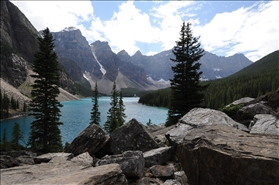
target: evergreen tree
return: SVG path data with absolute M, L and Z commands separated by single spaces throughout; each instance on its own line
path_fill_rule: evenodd
M 11 96 L 11 101 L 10 99 L 12 109 L 16 110 L 17 109 L 17 105 L 16 100 L 12 97 Z
M 111 92 L 111 99 L 110 106 L 111 106 L 107 113 L 108 114 L 106 123 L 104 124 L 104 128 L 108 134 L 115 130 L 118 126 L 118 115 L 117 117 L 118 111 L 118 92 L 116 88 L 116 83 L 114 82 L 112 91 Z
M 5 118 L 9 117 L 9 111 L 10 101 L 7 95 L 4 93 L 3 102 L 3 108 L 2 106 L 3 113 L 3 117 L 1 118 Z
M 95 85 L 94 92 L 93 90 L 94 96 L 92 98 L 93 106 L 91 112 L 91 122 L 90 124 L 94 123 L 98 125 L 100 124 L 100 113 L 98 109 L 99 105 L 98 104 L 98 90 L 97 81 Z
M 32 67 L 35 74 L 31 76 L 35 78 L 35 82 L 32 86 L 33 88 L 31 92 L 32 98 L 30 105 L 30 115 L 34 116 L 34 120 L 31 124 L 31 129 L 29 137 L 29 143 L 32 149 L 36 151 L 47 152 L 54 152 L 61 151 L 62 149 L 61 133 L 60 132 L 59 125 L 62 125 L 63 123 L 59 121 L 61 104 L 56 98 L 59 93 L 59 74 L 58 59 L 56 54 L 54 50 L 54 40 L 48 28 L 42 31 L 42 37 L 38 37 L 39 46 L 39 50 L 35 54 L 35 59 Z
M 0 119 L 4 118 L 3 114 L 4 116 L 3 111 L 4 113 L 3 108 L 3 101 L 2 92 L 0 88 Z
M 19 145 L 19 139 L 20 141 L 23 137 L 22 131 L 21 131 L 19 123 L 15 123 L 14 127 L 13 128 L 12 134 L 12 138 L 11 142 L 16 145 Z
M 11 149 L 10 143 L 8 142 L 7 138 L 7 134 L 6 129 L 4 129 L 3 134 L 3 136 L 1 142 L 1 151 L 10 151 Z
M 150 117 L 148 123 L 147 121 L 147 126 L 151 126 L 152 124 Z
M 125 122 L 125 118 L 127 117 L 125 114 L 125 106 L 123 102 L 122 92 L 120 90 L 120 95 L 118 105 L 118 116 L 117 114 L 118 118 L 118 123 L 117 127 L 118 127 L 122 126 Z
M 28 112 L 26 111 L 28 110 L 26 102 L 24 102 L 23 109 L 24 112 Z
M 201 86 L 199 83 L 200 76 L 203 72 L 198 72 L 201 64 L 197 61 L 204 55 L 204 50 L 200 48 L 200 44 L 198 41 L 199 38 L 193 37 L 192 30 L 190 27 L 192 24 L 183 22 L 180 33 L 180 37 L 172 51 L 176 59 L 171 59 L 175 64 L 172 68 L 174 75 L 173 79 L 170 79 L 171 83 L 171 93 L 170 102 L 167 121 L 165 126 L 169 126 L 177 123 L 179 119 L 193 108 L 199 105 L 203 100 L 203 96 L 202 92 L 207 86 Z

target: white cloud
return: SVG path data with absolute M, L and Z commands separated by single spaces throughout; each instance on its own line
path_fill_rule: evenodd
M 90 1 L 12 1 L 12 3 L 19 7 L 21 11 L 25 14 L 32 23 L 38 31 L 45 29 L 47 27 L 52 31 L 60 31 L 66 27 L 72 26 L 76 27 L 80 27 L 82 22 L 90 20 L 93 13 L 93 8 L 91 5 Z
M 94 15 L 94 10 L 90 1 L 12 1 L 28 18 L 38 31 L 48 27 L 52 31 L 60 31 L 66 27 L 73 26 L 79 28 L 90 43 L 96 40 L 108 41 L 114 53 L 124 49 L 131 55 L 140 49 L 136 43 L 160 44 L 162 50 L 172 49 L 179 37 L 179 33 L 183 21 L 188 21 L 192 23 L 192 28 L 195 36 L 201 36 L 200 40 L 205 50 L 213 52 L 223 51 L 224 55 L 232 55 L 236 53 L 244 53 L 250 60 L 254 61 L 273 51 L 278 49 L 279 41 L 278 22 L 279 2 L 274 1 L 268 2 L 257 2 L 251 7 L 243 7 L 231 12 L 216 14 L 212 20 L 205 25 L 200 25 L 199 14 L 195 11 L 206 7 L 200 2 L 181 1 L 159 2 L 154 3 L 149 12 L 144 12 L 137 8 L 132 1 L 123 2 L 115 12 L 110 20 L 104 21 Z M 160 52 L 152 50 L 146 53 L 149 55 Z
M 255 4 L 251 7 L 245 8 L 241 8 L 232 12 L 227 12 L 220 14 L 216 14 L 214 18 L 209 23 L 204 26 L 200 28 L 199 32 L 201 36 L 201 41 L 203 45 L 205 50 L 210 51 L 214 51 L 223 48 L 227 49 L 226 55 L 228 56 L 232 55 L 236 53 L 246 53 L 246 55 L 250 60 L 255 61 L 273 51 L 278 49 L 278 16 L 273 15 L 278 15 L 279 7 L 279 2 L 272 1 L 272 2 L 261 4 Z
M 136 42 L 153 43 L 159 42 L 159 39 L 157 35 L 159 29 L 152 26 L 150 22 L 150 18 L 149 15 L 143 12 L 136 8 L 133 2 L 127 1 L 129 2 L 122 3 L 119 7 L 119 11 L 114 13 L 113 17 L 107 21 L 102 21 L 97 18 L 92 21 L 92 25 L 90 29 L 93 31 L 95 30 L 97 35 L 102 38 L 107 40 L 114 51 L 117 52 L 124 49 L 131 55 L 140 49 L 136 46 Z M 91 39 L 97 40 L 95 37 Z
M 149 51 L 149 52 L 145 54 L 148 56 L 152 56 L 158 53 L 158 52 L 153 51 Z

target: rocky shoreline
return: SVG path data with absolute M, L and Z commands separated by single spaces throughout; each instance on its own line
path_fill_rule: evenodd
M 247 114 L 251 115 L 249 128 L 240 122 L 235 121 L 222 112 L 216 110 L 201 108 L 193 109 L 179 120 L 177 124 L 170 127 L 159 125 L 146 126 L 133 119 L 117 129 L 108 136 L 100 126 L 94 124 L 90 125 L 77 136 L 71 143 L 67 143 L 62 153 L 54 153 L 38 155 L 24 151 L 12 153 L 1 153 L 1 184 L 92 184 L 147 185 L 151 184 L 182 185 L 191 185 L 222 184 L 231 185 L 240 184 L 245 185 L 251 184 L 270 185 L 279 184 L 279 119 L 270 113 L 276 109 L 268 107 L 263 101 L 250 100 L 238 111 L 239 116 L 245 112 L 246 117 L 243 123 L 247 123 Z

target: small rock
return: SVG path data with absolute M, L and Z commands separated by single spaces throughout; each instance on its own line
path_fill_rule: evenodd
M 84 153 L 79 155 L 71 159 L 72 162 L 76 162 L 86 166 L 92 166 L 93 162 L 93 158 L 90 156 L 88 152 L 86 152 Z
M 49 153 L 38 156 L 34 158 L 34 160 L 35 164 L 46 163 L 47 163 L 53 159 L 54 158 L 59 157 L 61 161 L 61 157 L 62 158 L 66 160 L 71 160 L 69 159 L 73 158 L 73 154 L 69 153 L 65 153 L 61 152 L 63 153 Z
M 164 179 L 170 178 L 174 178 L 174 166 L 170 165 L 166 166 L 159 165 L 155 165 L 150 168 L 150 172 L 155 176 L 153 177 L 156 177 Z

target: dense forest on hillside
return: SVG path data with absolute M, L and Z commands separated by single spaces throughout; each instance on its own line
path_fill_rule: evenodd
M 201 82 L 203 86 L 204 84 L 210 84 L 205 93 L 205 100 L 202 106 L 211 108 L 215 109 L 219 109 L 235 100 L 239 99 L 243 97 L 251 97 L 255 98 L 262 95 L 275 91 L 279 88 L 279 50 L 264 57 L 258 61 L 254 63 L 240 71 L 228 77 L 221 79 L 211 81 Z M 145 95 L 140 98 L 139 103 L 156 106 L 162 106 L 166 107 L 168 105 L 169 97 L 169 89 L 165 89 L 161 90 L 155 91 L 149 93 Z

